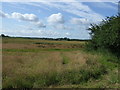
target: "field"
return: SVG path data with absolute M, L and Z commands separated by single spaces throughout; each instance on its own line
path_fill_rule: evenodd
M 84 41 L 62 41 L 46 40 L 34 39 L 16 38 L 12 38 L 4 37 L 2 40 L 2 78 L 3 88 L 19 88 L 23 87 L 24 88 L 39 88 L 43 87 L 52 88 L 118 88 L 118 65 L 116 62 L 112 62 L 112 61 L 117 59 L 117 57 L 106 51 L 104 51 L 104 53 L 100 51 L 89 51 L 85 50 L 85 46 L 86 42 Z

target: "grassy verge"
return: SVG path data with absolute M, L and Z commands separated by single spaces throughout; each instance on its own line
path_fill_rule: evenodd
M 118 72 L 119 74 L 118 69 L 119 64 L 118 60 L 119 61 L 118 57 L 109 51 L 108 50 L 100 49 L 96 50 L 92 50 L 84 49 L 85 53 L 89 53 L 95 56 L 96 55 L 97 55 L 97 59 L 105 68 L 106 66 L 107 74 L 103 75 L 102 74 L 102 78 L 97 80 L 97 81 L 92 80 L 89 82 L 85 84 L 87 88 L 90 87 L 90 88 L 92 87 L 97 88 L 95 87 L 100 88 L 120 88 L 119 84 L 119 80 L 118 75 L 119 77 Z M 80 86 L 74 86 L 77 87 L 82 87 Z M 94 83 L 94 87 L 93 85 Z

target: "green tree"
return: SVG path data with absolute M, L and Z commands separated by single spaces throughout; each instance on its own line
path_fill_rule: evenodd
M 99 24 L 98 25 L 96 24 L 91 24 L 91 28 L 88 28 L 88 30 L 90 30 L 91 37 L 92 39 L 90 43 L 93 48 L 96 49 L 101 48 L 108 49 L 115 53 L 115 52 L 119 54 L 120 54 L 120 16 L 111 16 L 113 17 L 108 17 Z

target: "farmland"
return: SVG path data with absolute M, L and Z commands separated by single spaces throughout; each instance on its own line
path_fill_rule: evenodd
M 32 39 L 18 38 L 14 38 L 4 37 L 2 40 L 2 78 L 3 88 L 26 88 L 24 87 L 31 88 L 39 88 L 43 87 L 52 88 L 117 88 L 118 86 L 118 64 L 111 61 L 117 59 L 117 57 L 106 51 L 104 51 L 104 53 L 100 51 L 89 51 L 85 50 L 86 41 L 60 41 L 48 40 Z

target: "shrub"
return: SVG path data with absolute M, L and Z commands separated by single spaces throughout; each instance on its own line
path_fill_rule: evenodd
M 111 16 L 113 17 L 108 17 L 99 24 L 98 25 L 94 24 L 95 25 L 91 24 L 91 28 L 87 29 L 91 31 L 91 34 L 90 32 L 92 39 L 90 43 L 90 47 L 91 46 L 95 49 L 101 48 L 111 50 L 112 52 L 117 54 L 118 57 L 120 53 L 120 16 Z

